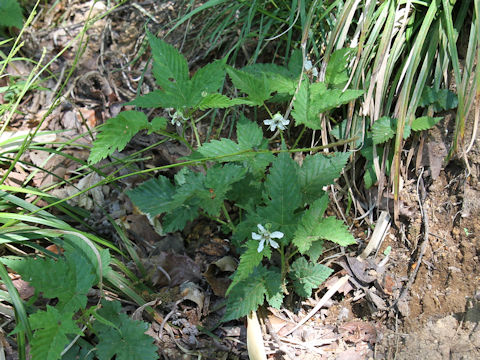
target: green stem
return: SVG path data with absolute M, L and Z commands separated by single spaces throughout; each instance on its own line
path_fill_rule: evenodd
M 234 226 L 232 221 L 226 208 L 225 203 L 222 203 L 222 208 L 224 215 L 227 220 L 227 226 L 233 231 L 235 231 L 235 226 Z
M 196 128 L 195 120 L 194 122 L 193 118 L 190 118 L 192 128 L 195 135 L 195 137 L 199 148 L 201 145 L 201 143 L 197 127 Z
M 271 119 L 273 118 L 273 116 L 269 109 L 268 108 L 265 103 L 263 105 L 266 110 L 268 113 Z
M 285 259 L 285 248 L 283 244 L 280 246 L 281 264 L 281 277 L 282 281 L 284 281 L 286 277 L 286 265 L 287 263 Z
M 292 148 L 295 148 L 298 144 L 304 133 L 305 133 L 306 129 L 305 125 L 304 125 L 299 135 L 295 141 L 295 142 Z

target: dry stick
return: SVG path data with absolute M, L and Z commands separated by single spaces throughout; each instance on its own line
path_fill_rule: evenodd
M 325 305 L 328 300 L 343 286 L 344 286 L 351 276 L 347 275 L 339 279 L 325 294 L 322 298 L 308 314 L 293 328 L 286 333 L 285 336 L 290 334 L 296 330 L 312 317 L 321 307 Z
M 281 340 L 276 332 L 273 327 L 267 315 L 263 318 L 264 322 L 267 327 L 269 333 L 277 344 L 278 346 L 280 351 L 284 352 L 289 359 L 294 360 L 295 356 L 291 354 L 291 353 L 286 346 L 284 346 Z
M 413 283 L 415 280 L 425 252 L 426 251 L 426 247 L 428 243 L 429 228 L 428 217 L 424 210 L 421 197 L 419 191 L 419 186 L 420 180 L 423 180 L 422 175 L 423 177 L 424 167 L 422 170 L 417 181 L 417 189 L 416 187 L 418 201 L 422 218 L 424 225 L 424 240 L 421 246 L 419 255 L 417 260 L 416 265 L 412 272 L 406 285 L 402 291 L 400 295 L 390 307 L 391 308 L 395 307 L 401 299 L 402 300 L 406 296 Z

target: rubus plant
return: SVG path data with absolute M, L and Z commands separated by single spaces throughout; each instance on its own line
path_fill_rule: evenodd
M 185 166 L 172 178 L 160 175 L 126 192 L 133 203 L 143 212 L 151 217 L 159 216 L 164 233 L 183 230 L 187 223 L 202 215 L 221 223 L 224 233 L 231 233 L 232 244 L 241 252 L 240 261 L 228 293 L 226 320 L 242 317 L 257 309 L 266 300 L 273 306 L 280 306 L 286 293 L 291 289 L 301 296 L 306 296 L 330 275 L 331 269 L 316 262 L 323 252 L 323 241 L 328 240 L 343 246 L 354 244 L 354 239 L 342 221 L 324 215 L 329 199 L 323 188 L 332 183 L 341 173 L 351 153 L 314 154 L 306 156 L 301 166 L 291 158 L 291 153 L 309 151 L 315 152 L 325 147 L 301 149 L 288 149 L 285 141 L 290 120 L 279 113 L 273 114 L 269 108 L 269 103 L 291 103 L 294 123 L 310 129 L 320 129 L 319 113 L 333 109 L 362 95 L 360 90 L 343 89 L 348 79 L 347 66 L 352 51 L 342 49 L 332 55 L 333 61 L 327 66 L 325 80 L 313 82 L 317 74 L 311 63 L 295 51 L 286 67 L 273 64 L 254 64 L 239 70 L 229 66 L 222 59 L 206 65 L 190 77 L 186 59 L 172 46 L 148 33 L 153 59 L 153 74 L 160 89 L 139 97 L 128 104 L 144 108 L 164 108 L 169 112 L 172 124 L 184 128 L 189 125 L 195 135 L 197 145 L 181 163 L 168 165 L 157 169 Z M 140 130 L 159 133 L 187 143 L 185 139 L 167 131 L 168 119 L 158 116 L 150 120 L 142 111 L 128 110 L 109 120 L 100 128 L 88 161 L 92 164 L 125 147 L 129 140 Z M 263 108 L 270 115 L 263 122 L 274 135 L 270 140 L 280 135 L 281 149 L 271 149 L 260 125 L 241 114 L 236 120 L 236 139 L 224 138 L 201 142 L 195 118 L 199 111 L 212 108 L 226 108 L 241 105 Z M 231 98 L 219 92 L 225 80 L 226 73 L 242 97 Z M 186 166 L 203 164 L 203 172 Z M 352 140 L 347 140 L 330 146 L 340 145 Z

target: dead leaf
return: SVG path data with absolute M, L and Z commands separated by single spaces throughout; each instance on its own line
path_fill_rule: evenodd
M 203 309 L 205 297 L 204 293 L 200 287 L 190 281 L 187 281 L 180 285 L 180 291 L 181 295 L 184 299 L 189 300 L 197 304 L 198 306 L 198 312 L 200 315 Z
M 225 294 L 231 282 L 231 280 L 228 275 L 222 275 L 221 272 L 234 272 L 237 266 L 236 262 L 231 256 L 226 256 L 209 265 L 206 272 L 203 275 L 212 289 L 215 295 L 221 297 L 225 297 Z
M 142 260 L 151 281 L 156 286 L 177 286 L 186 281 L 190 281 L 197 282 L 200 278 L 200 268 L 191 258 L 185 255 L 181 255 L 165 252 L 161 252 L 159 255 L 153 256 L 147 259 Z

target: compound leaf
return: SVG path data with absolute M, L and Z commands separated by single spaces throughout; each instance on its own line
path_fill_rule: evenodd
M 330 276 L 333 270 L 323 265 L 311 262 L 307 262 L 305 258 L 301 257 L 292 263 L 289 274 L 294 283 L 294 289 L 297 294 L 303 297 L 310 297 L 312 290 L 316 288 Z
M 93 329 L 99 339 L 97 346 L 97 355 L 100 360 L 110 360 L 115 356 L 115 360 L 154 360 L 158 359 L 157 348 L 152 341 L 154 339 L 144 333 L 149 328 L 147 323 L 130 319 L 127 315 L 121 312 L 121 305 L 117 300 L 113 302 L 102 300 L 102 308 L 97 312 L 100 317 L 109 321 L 114 327 L 108 325 L 104 322 L 98 320 L 94 322 Z
M 147 116 L 143 113 L 138 111 L 125 111 L 120 113 L 115 117 L 107 120 L 107 121 L 100 130 L 95 141 L 94 141 L 88 161 L 90 164 L 94 164 L 112 154 L 117 150 L 119 151 L 123 150 L 132 137 L 141 130 L 148 128 Z
M 175 192 L 175 188 L 171 183 L 169 179 L 164 176 L 160 176 L 156 179 L 152 179 L 145 182 L 133 189 L 126 192 L 131 201 L 144 213 L 152 217 L 153 217 L 169 210 L 171 206 L 172 199 Z
M 69 334 L 74 335 L 81 334 L 80 330 L 73 320 L 74 312 L 61 313 L 55 308 L 48 305 L 46 311 L 40 310 L 30 316 L 29 321 L 33 330 L 35 330 L 32 341 L 30 355 L 32 359 L 37 359 L 54 360 L 61 359 L 61 354 L 64 350 L 65 346 L 69 344 L 70 340 L 67 336 Z

